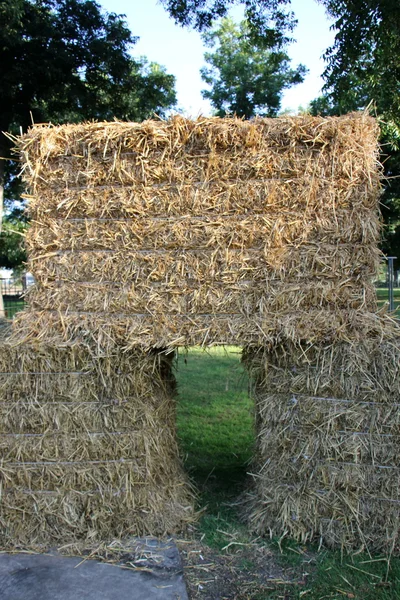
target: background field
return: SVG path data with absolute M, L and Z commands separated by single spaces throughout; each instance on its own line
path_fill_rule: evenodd
M 388 288 L 377 288 L 378 305 L 381 306 L 388 303 Z M 400 288 L 394 288 L 394 296 L 395 314 L 398 319 L 400 316 Z

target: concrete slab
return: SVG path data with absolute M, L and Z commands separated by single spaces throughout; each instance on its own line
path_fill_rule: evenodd
M 21 554 L 0 554 L 0 600 L 188 600 L 179 554 L 174 543 L 161 544 L 156 540 L 136 540 L 135 544 L 130 546 L 126 564 L 131 568 L 90 560 L 82 562 L 82 558 L 56 555 Z M 133 547 L 136 551 L 131 554 Z

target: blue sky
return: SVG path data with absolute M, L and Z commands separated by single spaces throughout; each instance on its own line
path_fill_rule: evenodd
M 196 32 L 177 26 L 157 0 L 98 0 L 105 10 L 126 15 L 128 24 L 133 34 L 141 38 L 132 51 L 134 56 L 144 55 L 150 60 L 164 65 L 168 72 L 176 75 L 176 86 L 178 98 L 178 105 L 187 115 L 194 116 L 201 113 L 206 115 L 210 113 L 211 108 L 208 102 L 202 99 L 201 91 L 205 86 L 201 79 L 199 70 L 204 64 L 203 56 L 205 51 L 200 35 Z M 300 105 L 306 106 L 308 102 L 317 96 L 323 83 L 320 76 L 324 68 L 324 63 L 321 57 L 326 49 L 333 41 L 334 33 L 329 30 L 330 23 L 327 19 L 323 8 L 314 0 L 292 0 L 292 7 L 298 19 L 299 23 L 294 33 L 297 42 L 291 45 L 288 51 L 294 64 L 303 63 L 308 67 L 309 71 L 304 83 L 286 91 L 283 98 L 282 109 L 297 109 Z M 237 9 L 233 17 L 239 16 Z

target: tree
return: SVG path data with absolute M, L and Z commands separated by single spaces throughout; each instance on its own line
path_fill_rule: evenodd
M 327 67 L 323 75 L 325 81 L 324 96 L 311 102 L 311 110 L 313 114 L 333 115 L 366 108 L 370 106 L 378 116 L 381 127 L 381 160 L 384 166 L 385 183 L 381 204 L 384 226 L 384 238 L 381 245 L 383 252 L 400 257 L 400 60 L 400 13 L 397 0 L 322 0 L 329 13 L 335 20 L 334 26 L 337 32 L 333 46 L 327 50 L 325 56 Z
M 384 235 L 381 246 L 384 253 L 393 256 L 397 256 L 400 260 L 400 121 L 386 121 L 384 115 L 381 120 L 381 159 L 384 169 L 384 189 L 381 200 L 381 210 L 384 222 Z
M 370 100 L 374 101 L 380 113 L 398 121 L 400 120 L 400 13 L 398 0 L 321 0 L 328 12 L 335 20 L 334 26 L 337 32 L 333 46 L 326 51 L 325 58 L 328 64 L 324 74 L 326 84 L 325 88 L 333 102 L 343 107 L 368 104 Z
M 230 7 L 236 4 L 242 4 L 244 8 L 244 15 L 249 27 L 249 34 L 259 45 L 268 47 L 285 45 L 290 39 L 290 35 L 297 22 L 292 11 L 286 7 L 290 7 L 290 0 L 160 0 L 175 22 L 183 26 L 192 27 L 201 32 L 211 29 L 216 20 L 227 16 Z
M 26 221 L 15 217 L 12 215 L 8 215 L 4 218 L 2 235 L 0 238 L 0 264 L 5 268 L 18 272 L 23 270 L 23 265 L 27 258 L 23 241 L 27 226 Z
M 57 123 L 78 121 L 84 119 L 111 119 L 115 117 L 139 120 L 147 117 L 154 111 L 161 112 L 175 103 L 174 78 L 157 65 L 147 63 L 143 58 L 136 62 L 128 53 L 135 40 L 121 16 L 102 13 L 99 5 L 93 0 L 0 0 L 0 17 L 4 25 L 0 31 L 0 44 L 2 55 L 0 78 L 2 92 L 0 96 L 0 131 L 5 132 L 27 127 L 32 121 L 39 122 L 50 120 Z M 9 158 L 9 142 L 4 135 L 0 135 L 0 158 Z M 4 160 L 0 160 L 0 184 L 4 179 Z
M 209 99 L 218 116 L 223 116 L 229 112 L 248 119 L 256 115 L 276 116 L 280 108 L 282 93 L 284 89 L 303 81 L 307 69 L 301 64 L 295 69 L 291 69 L 289 56 L 282 50 L 275 48 L 269 49 L 259 44 L 249 36 L 249 27 L 246 21 L 237 26 L 231 19 L 226 18 L 221 21 L 220 25 L 210 32 L 205 32 L 202 37 L 206 44 L 215 50 L 205 54 L 205 60 L 211 66 L 200 69 L 202 78 L 211 88 L 202 92 L 204 98 Z
M 6 201 L 12 205 L 19 197 L 21 186 L 16 163 L 11 160 L 10 141 L 2 132 L 18 133 L 33 122 L 51 121 L 55 123 L 76 122 L 85 119 L 109 120 L 115 118 L 141 120 L 156 112 L 161 115 L 176 102 L 174 86 L 175 78 L 154 62 L 149 64 L 144 58 L 134 61 L 129 52 L 137 38 L 133 37 L 122 16 L 103 13 L 95 0 L 0 0 L 0 46 L 1 50 L 0 79 L 1 87 L 0 102 L 0 211 L 2 211 L 4 184 Z

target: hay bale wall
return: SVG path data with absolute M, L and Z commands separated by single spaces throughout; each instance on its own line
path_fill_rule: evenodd
M 1 476 L 5 488 L 0 507 L 6 537 L 24 541 L 68 537 L 104 537 L 126 533 L 151 533 L 178 528 L 192 513 L 190 490 L 181 471 L 177 455 L 171 390 L 164 380 L 171 378 L 170 362 L 158 351 L 188 345 L 238 344 L 245 347 L 245 361 L 255 380 L 258 438 L 255 485 L 250 498 L 250 522 L 259 533 L 289 533 L 303 540 L 319 536 L 327 542 L 348 547 L 371 544 L 380 549 L 397 549 L 395 510 L 399 501 L 392 473 L 398 469 L 396 430 L 397 425 L 399 330 L 387 317 L 377 314 L 373 282 L 380 256 L 377 246 L 380 233 L 378 198 L 380 189 L 376 122 L 362 113 L 336 118 L 303 117 L 258 120 L 174 118 L 167 122 L 81 124 L 58 127 L 37 126 L 18 141 L 30 194 L 29 267 L 37 282 L 28 297 L 29 307 L 15 319 L 11 336 L 2 348 L 0 440 L 4 458 Z M 11 371 L 11 346 L 24 358 Z M 72 376 L 72 362 L 76 361 L 88 379 Z M 21 527 L 17 505 L 22 505 L 26 524 Z
M 20 317 L 20 326 L 35 321 L 58 342 L 89 331 L 103 345 L 161 347 L 219 343 L 264 344 L 274 339 L 278 331 L 294 339 L 306 336 L 321 340 L 332 334 L 344 336 L 365 312 L 377 309 L 372 281 L 378 262 L 379 217 L 377 207 L 380 184 L 377 163 L 377 124 L 369 116 L 356 114 L 332 119 L 305 117 L 243 121 L 236 119 L 201 119 L 193 121 L 178 117 L 166 122 L 86 124 L 57 127 L 36 126 L 19 142 L 25 165 L 25 177 L 32 191 L 29 210 L 33 222 L 28 234 L 29 268 L 38 283 L 29 296 L 30 313 Z

